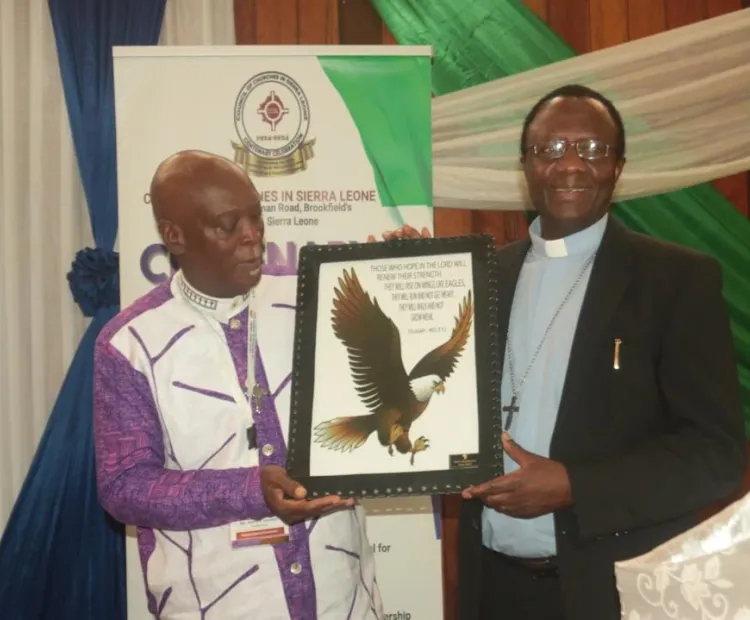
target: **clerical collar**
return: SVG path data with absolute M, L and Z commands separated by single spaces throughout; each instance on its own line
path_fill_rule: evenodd
M 531 253 L 535 256 L 541 258 L 560 258 L 573 255 L 587 253 L 597 249 L 600 243 L 607 225 L 608 214 L 606 214 L 596 222 L 582 230 L 560 239 L 548 240 L 541 237 L 540 218 L 536 217 L 529 227 L 529 234 L 532 246 Z
M 180 270 L 174 277 L 172 286 L 177 288 L 185 300 L 203 313 L 212 316 L 218 320 L 225 320 L 237 314 L 249 306 L 251 295 L 251 291 L 239 296 L 231 298 L 218 298 L 209 296 L 199 291 L 187 281 L 182 272 Z

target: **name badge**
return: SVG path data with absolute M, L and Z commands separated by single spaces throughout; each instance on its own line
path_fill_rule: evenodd
M 274 545 L 288 542 L 289 538 L 289 528 L 284 522 L 277 518 L 273 517 L 269 517 L 261 520 L 246 520 L 235 522 L 230 525 L 230 530 L 231 544 L 233 548 L 270 544 Z

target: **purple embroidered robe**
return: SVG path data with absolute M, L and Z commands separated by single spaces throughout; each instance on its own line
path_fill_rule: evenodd
M 365 533 L 365 514 L 360 507 L 291 527 L 289 544 L 231 547 L 229 524 L 240 519 L 260 519 L 270 516 L 259 486 L 258 464 L 284 464 L 288 424 L 296 278 L 264 276 L 256 289 L 253 307 L 257 314 L 256 378 L 267 392 L 255 421 L 258 449 L 249 449 L 246 430 L 252 423 L 247 406 L 237 402 L 247 379 L 248 301 L 201 299 L 201 312 L 188 299 L 177 278 L 151 291 L 113 319 L 100 334 L 95 350 L 95 441 L 99 497 L 104 508 L 118 520 L 137 527 L 139 549 L 149 609 L 158 619 L 201 620 L 347 620 L 381 619 L 384 615 L 376 581 L 373 555 Z

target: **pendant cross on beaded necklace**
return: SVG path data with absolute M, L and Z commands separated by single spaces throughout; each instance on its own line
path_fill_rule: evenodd
M 517 401 L 517 396 L 513 395 L 512 399 L 510 404 L 502 407 L 502 411 L 508 414 L 505 425 L 505 430 L 508 431 L 512 422 L 513 417 L 515 413 L 519 412 L 519 407 L 516 405 Z

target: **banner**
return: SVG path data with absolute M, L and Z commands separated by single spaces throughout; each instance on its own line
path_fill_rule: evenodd
M 114 48 L 114 71 L 117 138 L 121 301 L 123 308 L 169 277 L 174 269 L 155 229 L 147 194 L 153 173 L 161 161 L 180 150 L 200 149 L 228 158 L 243 167 L 261 193 L 267 245 L 263 278 L 284 280 L 286 286 L 295 275 L 299 248 L 307 243 L 334 244 L 363 241 L 406 224 L 433 232 L 431 142 L 431 60 L 429 47 L 178 47 Z M 368 536 L 377 557 L 377 575 L 388 620 L 440 620 L 443 616 L 440 517 L 430 497 L 367 500 Z M 128 571 L 128 620 L 148 620 L 149 616 L 134 533 L 130 531 L 127 543 Z M 291 367 L 275 370 L 289 375 Z

